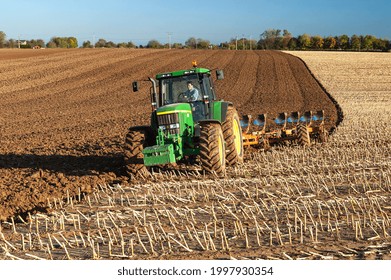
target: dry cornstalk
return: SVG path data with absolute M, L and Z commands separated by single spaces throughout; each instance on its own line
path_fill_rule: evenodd
M 171 236 L 168 237 L 170 238 L 176 243 L 187 251 L 189 252 L 193 252 L 193 250 L 187 247 L 177 240 Z
M 31 251 L 33 247 L 32 238 L 32 237 L 31 233 L 28 233 L 29 241 L 29 250 Z
M 194 227 L 193 225 L 194 235 L 194 237 L 198 244 L 201 246 L 202 250 L 206 251 L 206 249 L 202 243 L 199 237 L 197 232 Z
M 53 260 L 52 254 L 50 249 L 49 244 L 45 244 L 47 245 L 47 250 L 51 261 L 52 260 Z
M 134 241 L 132 237 L 130 240 L 130 247 L 131 255 L 129 256 L 133 257 L 134 255 Z
M 209 242 L 207 240 L 205 232 L 203 231 L 202 233 L 206 248 L 207 252 L 209 249 Z
M 26 253 L 25 255 L 29 257 L 31 257 L 37 260 L 46 260 L 46 259 L 30 254 Z
M 139 242 L 143 249 L 148 255 L 149 253 L 144 245 L 142 241 L 138 230 L 136 226 L 133 228 L 135 228 L 136 234 L 138 238 Z
M 79 234 L 83 243 L 83 247 L 86 248 L 86 244 L 82 234 L 80 231 Z
M 148 231 L 147 227 L 144 227 L 144 229 L 148 237 L 150 246 L 151 248 L 152 253 L 155 254 L 156 254 L 155 250 L 154 249 L 153 241 Z
M 14 250 L 17 251 L 17 250 L 11 243 L 6 240 L 4 235 L 1 231 L 0 233 L 4 242 Z
M 246 243 L 245 247 L 246 249 L 250 248 L 249 243 L 247 232 L 247 229 L 244 233 L 245 237 L 245 245 Z

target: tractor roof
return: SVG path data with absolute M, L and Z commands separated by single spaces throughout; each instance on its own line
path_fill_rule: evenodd
M 210 70 L 205 68 L 201 68 L 195 67 L 195 68 L 184 70 L 172 71 L 174 72 L 161 73 L 156 75 L 156 79 L 159 79 L 171 77 L 176 77 L 188 75 L 197 73 L 210 73 Z

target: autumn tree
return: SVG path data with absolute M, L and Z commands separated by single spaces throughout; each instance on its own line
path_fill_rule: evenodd
M 329 36 L 324 39 L 324 41 L 323 48 L 329 50 L 335 49 L 335 48 L 337 44 L 337 40 L 333 36 Z
M 311 39 L 311 43 L 312 49 L 316 49 L 317 50 L 322 49 L 324 44 L 324 40 L 321 36 L 317 35 L 316 36 L 312 36 Z
M 78 46 L 78 42 L 76 38 L 74 37 L 52 37 L 50 41 L 46 46 L 49 48 L 77 48 Z

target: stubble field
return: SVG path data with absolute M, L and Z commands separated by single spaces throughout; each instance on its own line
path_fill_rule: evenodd
M 0 53 L 1 136 L 0 141 L 1 204 L 0 253 L 3 259 L 217 259 L 391 259 L 390 220 L 390 118 L 391 59 L 389 54 L 336 53 L 297 52 L 324 87 L 320 86 L 300 60 L 286 53 L 255 51 L 236 52 L 232 51 L 76 50 L 19 58 L 19 53 Z M 148 122 L 149 101 L 147 84 L 139 94 L 130 93 L 130 83 L 161 72 L 188 67 L 192 59 L 197 59 L 200 66 L 224 69 L 226 78 L 216 84 L 219 96 L 235 103 L 240 113 L 275 113 L 287 111 L 324 109 L 328 117 L 326 125 L 333 133 L 328 143 L 314 145 L 308 148 L 292 147 L 275 147 L 270 151 L 248 151 L 244 164 L 229 169 L 225 178 L 204 177 L 197 169 L 187 172 L 159 171 L 145 181 L 130 181 L 123 176 L 121 149 L 127 127 Z

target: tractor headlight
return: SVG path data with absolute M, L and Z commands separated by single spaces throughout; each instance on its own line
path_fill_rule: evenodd
M 179 127 L 179 123 L 173 123 L 175 124 L 170 124 L 169 127 L 171 129 L 178 129 Z
M 164 125 L 160 125 L 159 128 L 160 129 L 163 131 L 166 130 L 166 126 Z

